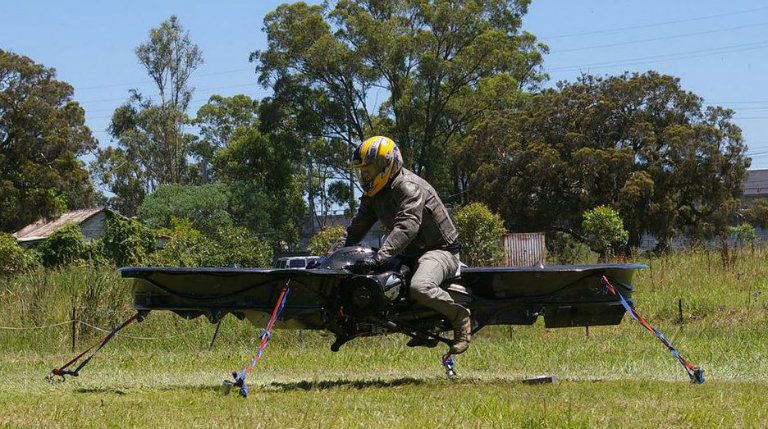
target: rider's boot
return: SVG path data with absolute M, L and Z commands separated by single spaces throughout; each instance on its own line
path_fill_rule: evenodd
M 451 322 L 454 329 L 454 341 L 450 348 L 449 354 L 450 353 L 454 355 L 460 354 L 466 351 L 471 340 L 472 322 L 471 324 L 470 311 L 462 306 L 461 310 L 457 312 L 456 316 Z

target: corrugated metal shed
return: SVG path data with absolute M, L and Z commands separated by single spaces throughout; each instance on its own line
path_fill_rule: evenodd
M 80 224 L 83 228 L 86 241 L 90 241 L 93 238 L 103 235 L 103 219 L 106 208 L 102 207 L 78 210 L 65 213 L 54 219 L 41 219 L 34 223 L 30 224 L 13 234 L 13 235 L 21 244 L 28 244 L 45 239 L 54 231 L 68 224 L 73 223 Z M 92 222 L 97 220 L 102 220 L 102 222 Z
M 546 264 L 546 257 L 545 234 L 540 232 L 538 233 L 510 233 L 503 235 L 501 240 L 505 250 L 504 265 L 509 266 L 522 267 L 540 265 Z
M 757 169 L 748 171 L 743 183 L 743 190 L 742 205 L 745 206 L 752 200 L 758 198 L 768 198 L 768 169 Z

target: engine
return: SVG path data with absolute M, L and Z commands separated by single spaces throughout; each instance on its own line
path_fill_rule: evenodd
M 363 276 L 357 276 L 339 286 L 342 304 L 346 313 L 360 317 L 370 315 L 376 315 L 384 313 L 395 303 L 405 299 L 402 295 L 406 290 L 405 279 L 397 273 L 390 272 L 379 274 Z
M 341 284 L 339 293 L 346 313 L 360 317 L 376 315 L 391 309 L 394 304 L 407 302 L 408 290 L 409 268 L 396 259 L 392 263 L 389 271 L 356 276 Z M 343 247 L 330 255 L 318 261 L 317 268 L 340 270 L 347 269 L 358 261 L 375 256 L 375 251 L 369 247 L 357 246 Z M 440 285 L 450 294 L 454 301 L 463 305 L 469 305 L 471 292 L 461 284 L 450 282 Z
M 377 315 L 387 311 L 395 303 L 404 301 L 407 293 L 406 273 L 397 271 L 384 271 L 386 272 L 355 276 L 339 285 L 339 293 L 345 313 L 360 317 L 371 315 Z M 372 257 L 375 252 L 371 248 L 359 246 L 341 248 L 327 257 L 318 261 L 318 268 L 339 270 L 354 265 L 357 261 Z

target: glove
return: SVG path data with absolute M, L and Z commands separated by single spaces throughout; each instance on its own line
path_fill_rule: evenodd
M 380 271 L 386 266 L 386 262 L 378 258 L 378 255 L 374 255 L 373 257 L 369 257 L 358 261 L 347 267 L 352 272 L 358 274 L 367 274 L 372 272 L 376 272 Z

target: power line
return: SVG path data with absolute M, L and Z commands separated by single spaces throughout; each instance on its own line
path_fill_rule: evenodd
M 749 28 L 768 25 L 768 23 L 764 22 L 763 23 L 739 26 L 714 30 L 705 31 L 673 35 L 668 36 L 644 39 L 629 41 L 583 47 L 557 50 L 549 54 L 555 54 L 603 48 L 629 45 L 633 44 L 657 41 L 669 40 L 679 38 L 689 37 L 720 32 L 732 31 L 740 29 Z
M 760 41 L 751 43 L 732 45 L 716 48 L 682 52 L 671 54 L 658 55 L 606 62 L 588 64 L 577 66 L 568 66 L 549 69 L 551 71 L 556 71 L 577 70 L 585 68 L 598 68 L 641 64 L 651 62 L 656 62 L 695 58 L 728 53 L 732 53 L 758 49 L 762 49 L 768 47 L 768 41 Z
M 154 81 L 150 80 L 141 80 L 143 81 L 138 81 L 123 83 L 108 84 L 85 87 L 79 87 L 75 88 L 75 91 L 79 91 L 105 88 L 114 87 L 135 85 L 139 84 L 154 83 Z M 201 74 L 197 74 L 194 76 L 199 77 L 214 76 L 239 72 L 249 70 L 254 70 L 254 68 L 243 68 L 241 69 L 236 69 L 218 72 L 205 73 Z
M 260 86 L 260 83 L 245 83 L 241 84 L 212 88 L 202 88 L 198 90 L 196 88 L 195 93 L 208 93 L 217 91 L 223 89 L 229 89 L 234 88 L 245 87 Z M 115 109 L 109 108 L 105 109 L 101 109 L 89 110 L 85 113 L 97 113 L 109 111 L 113 111 Z M 206 97 L 197 97 L 190 100 L 190 103 L 206 100 L 211 96 Z M 127 97 L 122 97 L 109 100 L 112 101 L 125 101 Z M 268 93 L 267 89 L 266 90 L 258 91 L 259 93 L 264 94 Z M 81 104 L 88 103 L 90 102 L 84 101 L 77 101 Z
M 737 113 L 738 115 L 738 112 L 749 111 L 763 111 L 768 110 L 768 107 L 757 107 L 749 108 L 735 107 L 731 110 L 735 110 Z
M 586 32 L 574 33 L 559 35 L 543 37 L 540 39 L 554 39 L 570 37 L 579 37 L 589 35 L 611 33 L 638 29 L 649 28 L 674 24 L 699 21 L 729 16 L 751 13 L 768 9 L 768 6 L 751 9 L 727 13 L 721 14 L 704 16 L 680 20 L 667 21 L 656 23 L 608 29 L 590 31 Z
M 754 100 L 752 101 L 715 101 L 708 103 L 711 104 L 757 104 L 768 103 L 768 100 Z

